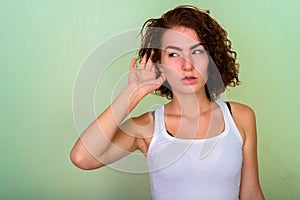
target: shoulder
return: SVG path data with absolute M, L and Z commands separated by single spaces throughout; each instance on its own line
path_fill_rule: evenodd
M 124 127 L 131 131 L 130 132 L 134 134 L 137 139 L 142 139 L 148 137 L 153 133 L 154 127 L 154 120 L 151 112 L 147 112 L 145 113 L 135 117 L 130 118 L 124 123 Z
M 136 117 L 133 117 L 129 118 L 123 123 L 122 124 L 120 128 L 121 128 L 123 132 L 125 132 L 129 133 L 137 138 L 140 138 L 142 133 L 151 126 L 153 120 L 150 112 L 146 112 L 148 113 L 145 113 Z
M 145 154 L 148 152 L 148 148 L 154 131 L 154 120 L 152 114 L 152 112 L 148 112 L 139 116 L 131 118 L 135 128 L 136 142 L 139 150 Z
M 256 120 L 255 113 L 252 108 L 247 105 L 236 102 L 229 102 L 231 106 L 232 114 L 232 116 L 241 134 L 244 142 L 247 136 L 247 135 L 255 133 L 256 125 Z
M 233 113 L 233 115 L 236 115 L 238 117 L 247 118 L 245 119 L 251 118 L 255 118 L 255 114 L 252 108 L 247 105 L 236 102 L 229 102 L 231 106 Z
M 152 123 L 153 121 L 153 119 L 152 112 L 147 112 L 145 113 L 140 115 L 136 117 L 131 118 L 133 121 L 134 123 L 135 121 L 136 125 L 141 126 L 146 126 Z

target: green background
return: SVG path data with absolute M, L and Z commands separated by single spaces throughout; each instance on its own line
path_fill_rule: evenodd
M 15 1 L 1 1 L 0 24 L 0 86 L 1 90 L 0 117 L 0 149 L 1 161 L 0 184 L 0 199 L 150 199 L 150 188 L 148 174 L 130 174 L 107 168 L 91 171 L 82 171 L 73 166 L 69 159 L 69 153 L 78 135 L 73 118 L 72 101 L 73 86 L 81 65 L 95 47 L 112 36 L 131 29 L 140 27 L 146 19 L 159 16 L 164 12 L 180 4 L 191 4 L 210 10 L 212 15 L 226 28 L 233 43 L 233 47 L 238 53 L 238 59 L 241 65 L 240 74 L 242 85 L 228 90 L 226 96 L 227 100 L 238 101 L 249 105 L 256 111 L 258 132 L 260 180 L 266 199 L 300 199 L 300 162 L 298 154 L 300 149 L 299 122 L 299 74 L 300 26 L 299 1 L 293 0 L 256 0 L 248 1 L 228 0 L 218 1 L 214 0 L 192 1 L 175 0 L 171 1 L 153 0 L 149 1 L 137 0 L 118 1 L 114 0 L 91 1 L 67 0 L 39 0 Z M 96 96 L 96 108 L 98 113 L 109 104 L 113 85 L 102 83 L 106 86 Z M 130 55 L 114 64 L 116 73 L 127 71 Z

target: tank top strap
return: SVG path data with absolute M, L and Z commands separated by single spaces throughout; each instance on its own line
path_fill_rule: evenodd
M 243 143 L 243 140 L 239 131 L 236 125 L 232 116 L 232 112 L 226 104 L 227 103 L 221 100 L 216 100 L 216 102 L 220 107 L 222 111 L 224 120 L 225 126 L 228 126 L 229 132 L 230 135 L 233 136 L 237 137 L 240 142 Z
M 153 146 L 155 146 L 158 140 L 161 140 L 162 136 L 161 138 L 162 131 L 164 127 L 164 105 L 160 105 L 162 106 L 157 107 L 152 113 L 154 121 L 154 130 L 149 147 L 148 148 L 148 155 L 152 153 L 155 152 L 155 147 L 153 150 Z M 146 156 L 148 157 L 150 156 Z
M 154 131 L 155 129 L 154 133 L 157 133 L 161 131 L 164 127 L 164 105 L 162 105 L 158 107 L 154 112 L 154 121 L 155 127 Z

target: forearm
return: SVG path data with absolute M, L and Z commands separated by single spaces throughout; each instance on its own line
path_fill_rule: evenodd
M 135 107 L 138 103 L 146 94 L 143 94 L 143 92 L 132 89 L 135 87 L 126 86 L 119 95 L 113 102 L 96 120 L 92 122 L 82 134 L 76 143 L 71 153 L 71 158 L 75 165 L 94 165 L 96 159 L 97 161 L 101 162 L 101 157 L 109 147 L 111 144 L 111 142 L 118 130 L 120 125 L 128 115 Z M 94 160 L 90 157 L 96 158 Z
M 240 194 L 240 200 L 265 200 L 264 196 L 261 190 L 260 189 L 256 189 L 258 190 L 254 191 L 242 194 L 241 196 Z

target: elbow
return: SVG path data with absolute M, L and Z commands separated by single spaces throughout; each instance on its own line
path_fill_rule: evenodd
M 73 164 L 74 165 L 79 168 L 83 170 L 89 170 L 89 169 L 84 162 L 84 161 L 81 155 L 76 153 L 73 149 L 70 154 L 70 159 Z
M 77 167 L 83 170 L 91 170 L 99 168 L 105 165 L 101 163 L 100 162 L 90 155 L 88 155 L 86 156 L 79 152 L 74 149 L 72 149 L 72 151 L 70 153 L 70 159 L 73 164 Z

